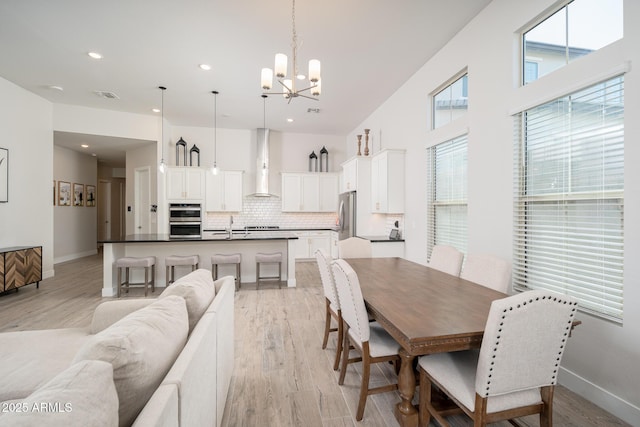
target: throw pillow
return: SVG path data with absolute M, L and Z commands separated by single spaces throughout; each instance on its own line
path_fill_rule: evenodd
M 134 420 L 166 375 L 184 346 L 187 338 L 188 320 L 184 298 L 173 296 L 158 300 L 152 304 L 128 315 L 104 330 L 90 338 L 76 354 L 75 361 L 86 360 L 100 360 L 112 363 L 114 381 L 119 400 L 119 426 L 130 426 Z
M 210 271 L 205 269 L 199 269 L 179 279 L 165 289 L 159 297 L 161 299 L 173 295 L 181 296 L 185 299 L 189 318 L 189 334 L 191 332 L 212 301 L 215 295 L 215 286 Z
M 113 379 L 113 369 L 111 364 L 102 361 L 92 360 L 86 360 L 75 364 L 60 373 L 40 388 L 24 399 L 10 402 L 3 403 L 8 411 L 0 414 L 0 425 L 19 427 L 44 426 L 51 427 L 113 427 L 118 426 L 118 398 Z

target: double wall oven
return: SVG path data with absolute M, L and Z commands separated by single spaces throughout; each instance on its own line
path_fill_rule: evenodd
M 200 204 L 177 203 L 177 204 L 169 204 L 169 238 L 201 238 L 202 234 L 202 209 Z

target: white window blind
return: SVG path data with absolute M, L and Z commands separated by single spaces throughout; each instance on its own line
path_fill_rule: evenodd
M 429 203 L 428 216 L 428 227 L 429 231 L 428 248 L 429 258 L 434 245 L 452 245 L 465 254 L 467 247 L 467 136 L 463 135 L 452 140 L 436 145 L 428 149 L 428 176 L 430 180 L 428 187 L 428 199 Z
M 516 116 L 515 134 L 514 257 L 514 287 L 521 290 L 543 288 L 578 297 L 581 309 L 621 322 L 623 315 L 624 203 L 624 77 L 619 76 L 607 81 L 525 111 Z

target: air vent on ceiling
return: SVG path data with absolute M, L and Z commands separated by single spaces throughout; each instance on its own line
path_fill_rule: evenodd
M 307 111 L 309 113 L 320 113 L 320 109 L 318 108 L 308 108 Z
M 100 97 L 108 99 L 119 99 L 119 98 L 115 93 L 108 91 L 94 91 L 93 93 Z

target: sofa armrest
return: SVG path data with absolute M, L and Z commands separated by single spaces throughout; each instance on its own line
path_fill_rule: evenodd
M 127 315 L 149 305 L 157 299 L 132 299 L 130 300 L 122 300 L 108 301 L 101 304 L 95 309 L 90 329 L 90 334 L 96 334 L 102 331 Z
M 225 276 L 215 281 L 214 280 L 215 292 L 215 296 L 210 305 L 206 311 L 208 313 L 217 311 L 216 307 L 220 304 L 234 304 L 230 301 L 235 297 L 235 280 L 233 276 Z M 225 302 L 222 300 L 226 300 L 228 299 L 230 300 Z M 221 297 L 219 300 L 219 296 Z
M 178 388 L 176 384 L 161 384 L 154 393 L 134 422 L 132 427 L 179 427 L 179 405 Z

